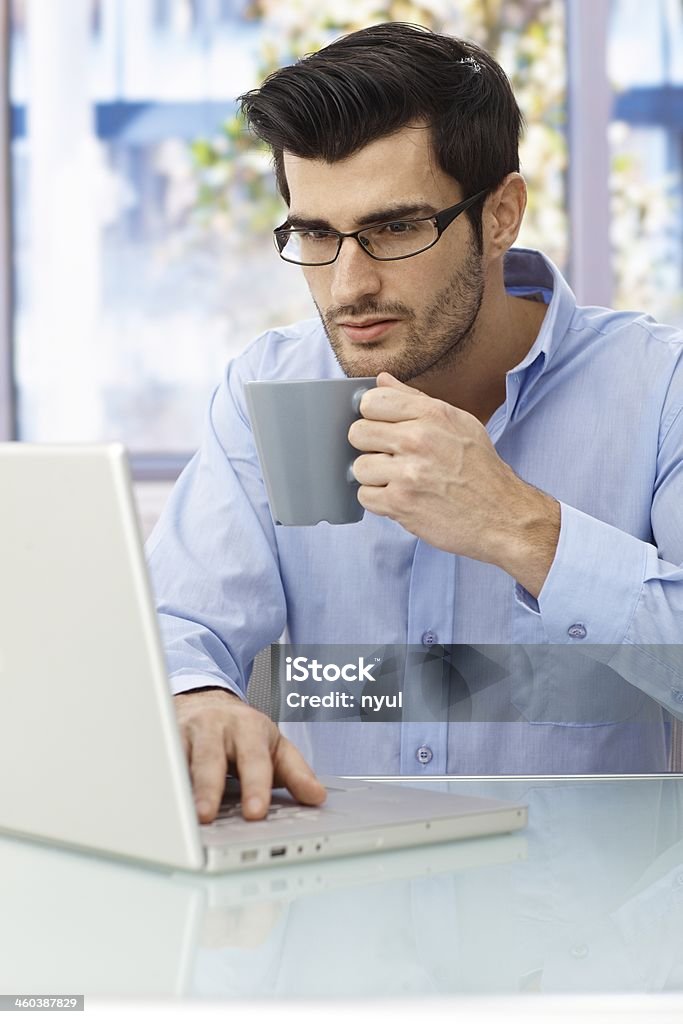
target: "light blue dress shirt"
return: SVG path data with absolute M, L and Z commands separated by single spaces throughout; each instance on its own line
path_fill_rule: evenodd
M 668 766 L 671 714 L 683 717 L 683 334 L 642 314 L 577 306 L 574 295 L 553 263 L 537 251 L 514 249 L 505 258 L 505 280 L 508 293 L 540 299 L 549 305 L 539 335 L 523 360 L 506 374 L 506 399 L 485 425 L 498 453 L 524 479 L 561 502 L 561 529 L 557 552 L 537 602 L 500 568 L 433 548 L 391 520 L 366 512 L 359 524 L 275 527 L 268 505 L 243 396 L 247 379 L 343 378 L 318 318 L 266 332 L 229 363 L 211 401 L 201 448 L 184 470 L 148 543 L 147 553 L 173 692 L 215 683 L 243 693 L 255 654 L 284 635 L 291 643 L 369 645 L 513 645 L 523 658 L 469 721 L 290 723 L 283 727 L 317 771 L 344 774 L 467 774 L 662 771 Z M 562 647 L 567 658 L 548 657 Z

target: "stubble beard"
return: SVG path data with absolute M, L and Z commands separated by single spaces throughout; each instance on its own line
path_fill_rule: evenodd
M 425 374 L 451 370 L 465 351 L 472 346 L 475 336 L 474 328 L 482 305 L 485 283 L 482 254 L 472 249 L 463 267 L 446 285 L 427 309 L 421 315 L 400 304 L 385 305 L 368 303 L 361 306 L 331 308 L 324 314 L 315 302 L 331 347 L 340 366 L 348 377 L 372 377 L 384 370 L 406 383 Z M 336 322 L 342 316 L 353 318 L 383 316 L 401 318 L 400 329 L 406 338 L 397 350 L 383 351 L 384 341 L 366 342 L 361 350 L 350 352 L 350 343 L 342 337 L 342 330 Z

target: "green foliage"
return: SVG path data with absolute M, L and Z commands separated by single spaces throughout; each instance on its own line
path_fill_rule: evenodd
M 223 230 L 227 221 L 230 226 L 248 230 L 257 234 L 272 231 L 272 218 L 281 208 L 274 192 L 270 152 L 264 144 L 249 135 L 241 115 L 237 114 L 223 122 L 214 137 L 197 139 L 191 144 L 190 151 L 197 184 L 196 213 L 203 222 L 210 225 L 213 215 L 220 214 L 220 225 Z

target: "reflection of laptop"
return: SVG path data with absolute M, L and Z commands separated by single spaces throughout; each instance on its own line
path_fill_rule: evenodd
M 301 909 L 322 922 L 330 917 L 329 895 L 336 892 L 358 921 L 362 919 L 370 895 L 375 909 L 385 904 L 389 910 L 401 902 L 405 915 L 411 913 L 412 883 L 418 878 L 440 879 L 445 903 L 451 891 L 450 883 L 457 881 L 465 888 L 483 875 L 493 903 L 501 898 L 500 866 L 508 867 L 526 859 L 526 842 L 522 835 L 504 835 L 384 853 L 373 857 L 353 857 L 287 867 L 276 865 L 263 870 L 225 875 L 194 875 L 156 872 L 56 848 L 0 836 L 0 992 L 81 992 L 89 995 L 129 996 L 207 995 L 193 975 L 212 951 L 223 950 L 259 960 L 270 933 L 290 907 Z M 486 911 L 480 898 L 464 904 L 458 922 L 458 934 L 480 935 Z M 232 983 L 227 961 L 223 963 L 227 989 Z M 326 947 L 319 948 L 319 957 L 329 955 Z M 307 959 L 315 959 L 316 951 L 311 947 Z M 362 979 L 362 970 L 348 974 Z M 410 932 L 404 940 L 412 945 Z
M 124 446 L 47 446 L 12 443 L 0 445 L 0 567 L 0 692 L 3 700 L 0 721 L 0 830 L 163 865 L 193 870 L 223 871 L 510 831 L 526 825 L 526 808 L 506 802 L 436 793 L 426 790 L 338 779 L 322 780 L 331 788 L 324 808 L 305 808 L 279 792 L 267 821 L 245 823 L 235 811 L 237 796 L 227 793 L 221 819 L 209 826 L 198 825 L 175 718 L 132 496 Z

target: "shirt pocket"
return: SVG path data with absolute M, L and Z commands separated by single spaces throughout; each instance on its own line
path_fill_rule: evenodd
M 635 687 L 606 665 L 571 645 L 539 644 L 514 644 L 509 659 L 511 701 L 524 720 L 530 723 L 575 726 L 608 725 L 632 720 L 642 714 L 645 719 L 651 701 L 644 692 Z

